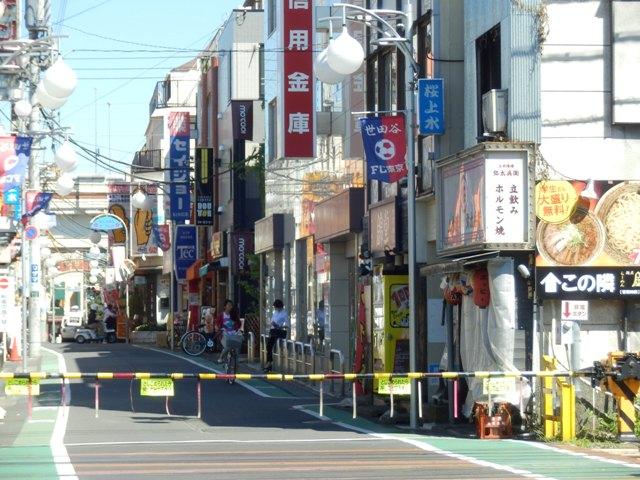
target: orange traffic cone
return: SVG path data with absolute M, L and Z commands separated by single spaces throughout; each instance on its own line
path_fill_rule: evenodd
M 12 338 L 8 361 L 16 362 L 22 360 L 19 352 L 18 337 L 16 336 Z

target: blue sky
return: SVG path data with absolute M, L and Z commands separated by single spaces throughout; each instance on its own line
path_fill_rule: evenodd
M 148 117 L 148 104 L 157 81 L 162 80 L 169 70 L 186 62 L 202 49 L 233 8 L 241 6 L 242 0 L 57 0 L 52 2 L 51 10 L 54 33 L 65 37 L 60 40 L 60 49 L 66 62 L 74 69 L 79 79 L 77 88 L 67 103 L 61 110 L 61 124 L 70 128 L 74 139 L 93 150 L 97 130 L 97 144 L 101 154 L 110 156 L 116 160 L 130 163 L 134 153 L 143 146 Z M 96 169 L 92 162 L 82 158 L 76 174 L 110 173 L 99 165 Z M 193 49 L 193 51 L 176 51 L 176 49 Z

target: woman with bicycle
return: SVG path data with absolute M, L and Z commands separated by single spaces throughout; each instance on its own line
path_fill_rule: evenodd
M 232 301 L 227 299 L 224 303 L 223 310 L 218 315 L 216 319 L 215 326 L 216 332 L 221 333 L 221 341 L 223 349 L 218 359 L 218 363 L 222 363 L 224 362 L 229 351 L 228 344 L 228 337 L 232 335 L 238 335 L 239 331 L 241 335 L 242 327 L 242 323 Z

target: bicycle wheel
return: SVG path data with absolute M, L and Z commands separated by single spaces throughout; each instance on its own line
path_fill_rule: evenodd
M 182 348 L 185 353 L 192 356 L 197 356 L 203 353 L 206 347 L 206 340 L 205 336 L 201 333 L 196 331 L 192 331 L 184 334 L 180 342 Z
M 227 374 L 232 375 L 236 375 L 237 358 L 237 354 L 235 349 L 231 349 L 229 353 L 227 354 L 226 367 L 225 369 Z M 235 384 L 235 378 L 230 378 L 227 380 L 229 384 Z

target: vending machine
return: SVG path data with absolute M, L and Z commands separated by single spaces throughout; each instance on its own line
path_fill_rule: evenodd
M 372 292 L 373 320 L 373 368 L 374 372 L 396 373 L 409 371 L 409 288 L 407 275 L 388 275 L 376 274 L 373 278 Z M 393 382 L 393 394 L 406 394 L 411 385 L 408 379 L 397 378 Z M 374 381 L 374 391 L 380 394 L 390 394 L 390 383 L 385 380 Z

